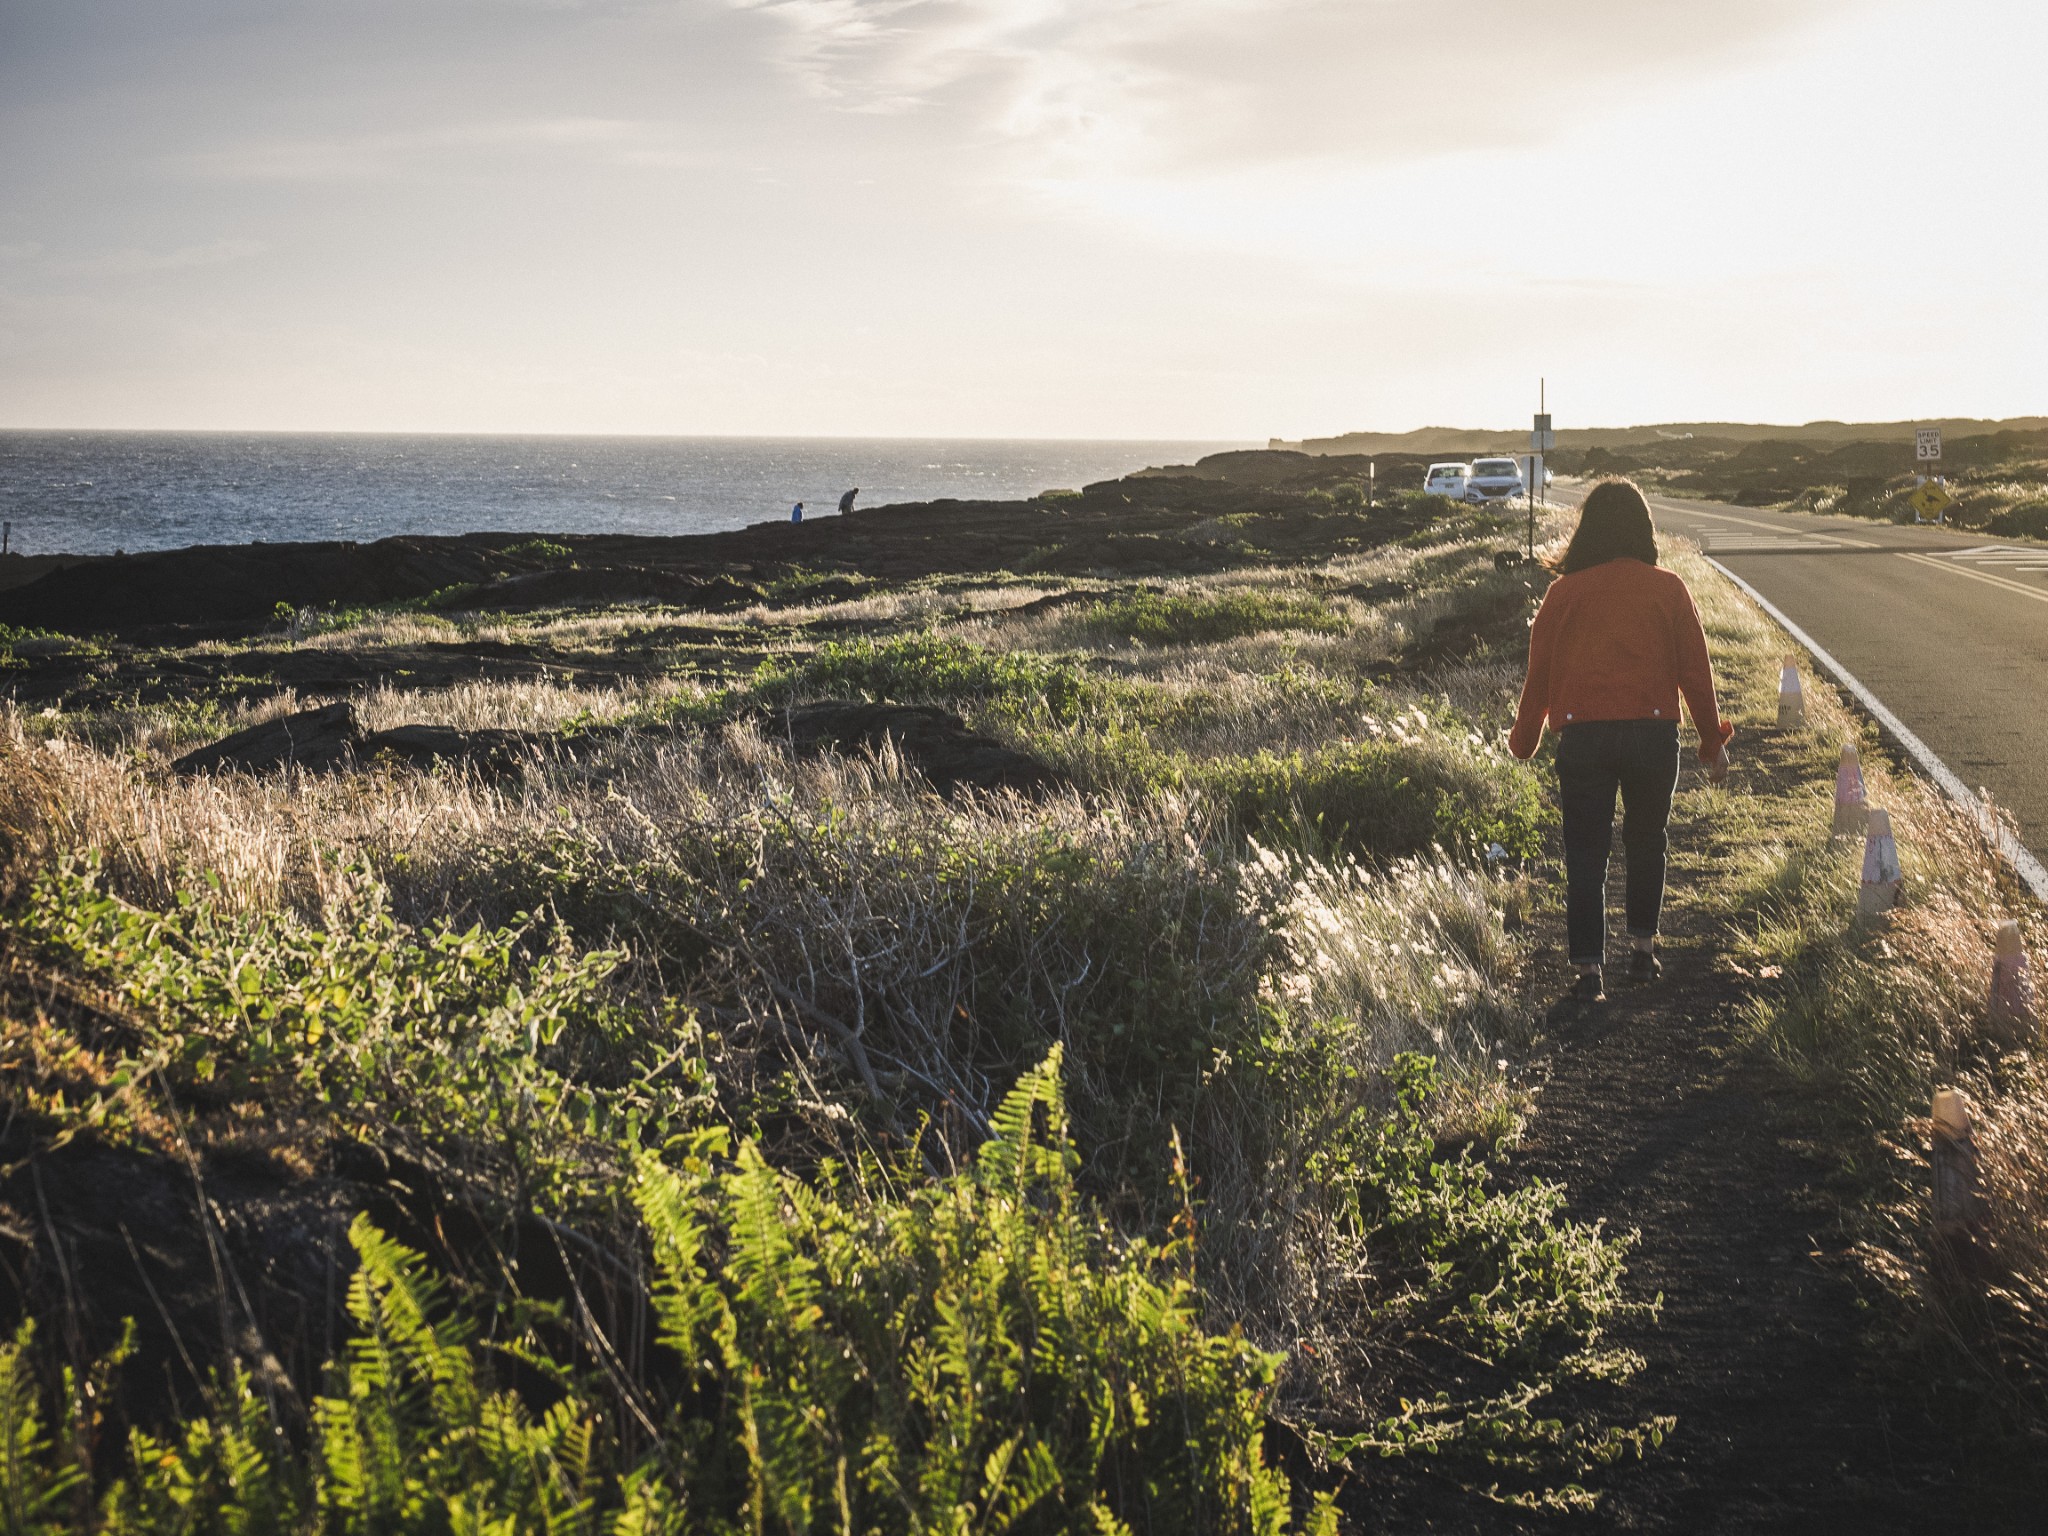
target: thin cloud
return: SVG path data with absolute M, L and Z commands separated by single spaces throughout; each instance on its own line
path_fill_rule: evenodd
M 1686 7 L 1645 6 L 1638 0 L 1563 0 L 1537 7 L 1518 0 L 932 0 L 727 0 L 779 27 L 774 56 L 812 95 L 849 110 L 899 113 L 942 108 L 964 112 L 980 131 L 1034 153 L 1039 169 L 1171 170 L 1278 159 L 1358 159 L 1525 140 L 1552 124 L 1597 110 L 1610 98 L 1718 60 L 1729 60 L 1860 0 L 1698 0 Z

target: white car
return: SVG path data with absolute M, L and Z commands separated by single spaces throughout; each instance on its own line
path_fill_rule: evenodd
M 1428 468 L 1424 489 L 1426 494 L 1439 495 L 1461 500 L 1467 498 L 1468 481 L 1473 466 L 1460 462 L 1433 463 Z
M 1480 504 L 1497 504 L 1521 498 L 1527 491 L 1519 462 L 1512 458 L 1489 458 L 1474 461 L 1467 478 L 1464 500 Z

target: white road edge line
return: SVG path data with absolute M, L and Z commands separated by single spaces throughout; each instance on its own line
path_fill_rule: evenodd
M 1733 583 L 1801 645 L 1897 740 L 1923 771 L 1954 800 L 1983 819 L 1983 800 L 1868 688 L 1810 636 L 1751 585 L 1710 555 L 1702 558 Z M 2038 900 L 2048 903 L 2048 870 L 2002 823 L 1992 823 L 1997 848 Z

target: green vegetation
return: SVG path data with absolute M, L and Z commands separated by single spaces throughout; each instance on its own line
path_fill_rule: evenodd
M 1396 1099 L 1392 1116 L 1374 1116 L 1355 1155 L 1327 1164 L 1366 1238 L 1409 1283 L 1384 1304 L 1408 1329 L 1465 1355 L 1502 1385 L 1496 1395 L 1435 1393 L 1359 1433 L 1331 1438 L 1327 1448 L 1338 1457 L 1401 1455 L 1421 1451 L 1472 1464 L 1492 1477 L 1566 1468 L 1576 1477 L 1661 1444 L 1674 1422 L 1665 1417 L 1629 1427 L 1572 1422 L 1530 1411 L 1562 1380 L 1623 1380 L 1641 1367 L 1639 1357 L 1601 1344 L 1604 1326 L 1624 1316 L 1657 1311 L 1623 1296 L 1621 1261 L 1630 1243 L 1604 1239 L 1598 1227 L 1563 1219 L 1564 1192 L 1540 1181 L 1512 1193 L 1494 1192 L 1469 1147 L 1453 1160 L 1436 1153 L 1424 1111 L 1440 1087 L 1433 1059 L 1405 1054 L 1392 1065 Z M 1568 1509 L 1593 1502 L 1576 1482 L 1512 1501 Z
M 827 642 L 794 666 L 767 666 L 754 682 L 752 700 L 770 704 L 805 697 L 857 697 L 890 702 L 984 705 L 1011 718 L 1038 716 L 1065 727 L 1115 707 L 1115 686 L 1069 659 L 995 649 L 929 632 L 876 641 Z
M 20 666 L 24 657 L 32 655 L 60 655 L 92 649 L 88 642 L 42 629 L 0 624 L 0 669 Z
M 1991 516 L 1984 526 L 1986 531 L 2002 538 L 2024 537 L 2038 539 L 2048 539 L 2048 500 L 2034 499 L 2013 505 Z
M 1757 506 L 1782 506 L 1829 515 L 1865 517 L 1888 522 L 1912 522 L 1914 514 L 1906 499 L 1919 479 L 1910 432 L 1847 428 L 1837 424 L 1816 424 L 1810 429 L 1788 429 L 1763 439 L 1719 435 L 1709 430 L 1651 442 L 1562 450 L 1552 456 L 1559 470 L 1582 475 L 1626 474 L 1657 490 Z M 1951 523 L 2004 538 L 2048 536 L 2048 433 L 2034 423 L 2023 429 L 1947 433 L 1938 468 L 1956 501 L 1944 514 Z
M 447 766 L 188 779 L 162 771 L 174 747 L 296 706 L 294 699 L 108 704 L 0 717 L 0 1074 L 13 1172 L 81 1159 L 66 1229 L 117 1245 L 154 1206 L 144 1273 L 202 1277 L 143 1298 L 132 1355 L 114 1318 L 73 1314 L 37 1271 L 23 1303 L 42 1325 L 0 1355 L 0 1417 L 19 1528 L 787 1532 L 1332 1530 L 1335 1481 L 1414 1452 L 1506 1500 L 1576 1508 L 1605 1464 L 1655 1445 L 1665 1425 L 1616 1413 L 1612 1391 L 1639 1363 L 1608 1334 L 1652 1309 L 1624 1283 L 1628 1239 L 1570 1219 L 1554 1186 L 1496 1184 L 1487 1164 L 1524 1107 L 1505 1064 L 1534 1040 L 1525 936 L 1548 818 L 1536 775 L 1499 752 L 1531 591 L 1491 571 L 1488 521 L 1434 507 L 1385 510 L 1384 528 L 1309 495 L 1210 486 L 1179 547 L 1209 553 L 1216 523 L 1312 556 L 1140 584 L 1105 535 L 1078 578 L 772 576 L 740 614 L 568 612 L 466 620 L 463 633 L 588 657 L 618 683 L 484 682 L 358 694 L 365 719 L 554 733 L 513 781 Z M 932 704 L 1037 773 L 1027 789 L 936 792 L 912 743 L 789 745 L 777 713 L 813 701 Z M 277 1282 L 222 1328 L 215 1277 L 237 1231 L 298 1233 Z M 407 608 L 367 616 L 338 644 L 374 653 L 444 623 Z M 165 1227 L 158 1184 L 109 1172 L 171 1168 L 221 1217 Z M 175 1401 L 107 1408 L 175 1376 Z M 1308 1460 L 1267 1458 L 1276 1422 Z
M 688 1127 L 705 1091 L 702 1059 L 688 1052 L 688 1029 L 651 1032 L 644 1018 L 628 1020 L 603 984 L 624 957 L 613 952 L 574 953 L 567 934 L 524 918 L 492 933 L 437 923 L 418 933 L 392 920 L 385 889 L 359 875 L 342 887 L 321 924 L 289 912 L 225 913 L 202 893 L 184 892 L 165 913 L 138 908 L 106 893 L 94 871 L 66 864 L 38 879 L 16 915 L 16 932 L 66 968 L 109 986 L 147 1027 L 131 1052 L 107 1064 L 106 1085 L 75 1101 L 60 1091 L 31 1100 L 66 1129 L 131 1130 L 150 1118 L 136 1103 L 140 1084 L 152 1080 L 176 1095 L 222 1095 L 320 1109 L 349 1134 L 390 1134 L 491 1174 L 529 1199 L 559 1205 L 592 1160 L 590 1141 L 632 1148 Z M 653 1078 L 635 1067 L 636 1054 L 662 1051 L 667 1067 Z
M 1083 611 L 1081 623 L 1104 634 L 1154 646 L 1208 644 L 1271 631 L 1296 630 L 1317 633 L 1341 633 L 1345 622 L 1323 602 L 1313 597 L 1247 591 L 1208 596 L 1146 592 L 1100 602 Z
M 1287 839 L 1302 829 L 1338 849 L 1384 854 L 1407 853 L 1434 846 L 1475 855 L 1493 844 L 1516 859 L 1535 855 L 1540 848 L 1543 811 L 1532 777 L 1498 749 L 1469 734 L 1459 737 L 1431 727 L 1419 714 L 1396 722 L 1377 739 L 1341 744 L 1310 754 L 1260 754 L 1215 764 L 1209 782 L 1245 830 L 1272 839 Z
M 93 1464 L 92 1394 L 70 1393 L 55 1415 L 44 1412 L 31 1372 L 32 1324 L 0 1351 L 0 1493 L 18 1531 L 324 1530 L 389 1533 L 473 1530 L 630 1532 L 1195 1530 L 1275 1536 L 1291 1524 L 1287 1481 L 1263 1463 L 1261 1407 L 1280 1360 L 1203 1327 L 1184 1236 L 1162 1247 L 1118 1243 L 1076 1192 L 1056 1055 L 1013 1087 L 969 1168 L 937 1181 L 873 1163 L 807 1181 L 772 1168 L 751 1142 L 729 1157 L 717 1134 L 695 1137 L 673 1167 L 643 1158 L 633 1189 L 652 1257 L 657 1338 L 676 1368 L 662 1404 L 651 1381 L 633 1394 L 635 1418 L 658 1422 L 661 1450 L 629 1455 L 597 1381 L 550 1351 L 562 1318 L 536 1309 L 516 1335 L 495 1337 L 455 1306 L 422 1257 L 358 1217 L 349 1235 L 359 1261 L 346 1301 L 355 1332 L 312 1405 L 303 1454 L 244 1372 L 217 1382 L 212 1412 L 169 1441 L 137 1431 L 112 1469 Z M 508 1384 L 514 1364 L 550 1382 L 544 1411 Z M 87 1496 L 95 1473 L 108 1482 L 94 1512 Z M 1325 1505 L 1314 1526 L 1335 1529 Z
M 501 547 L 497 552 L 501 556 L 550 564 L 573 562 L 574 552 L 569 546 L 556 541 L 537 537 Z

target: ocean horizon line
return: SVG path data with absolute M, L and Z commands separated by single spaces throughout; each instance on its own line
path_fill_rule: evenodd
M 294 438 L 459 439 L 498 441 L 557 441 L 755 443 L 795 442 L 816 443 L 919 443 L 1103 445 L 1135 444 L 1263 448 L 1272 438 L 1153 435 L 1110 436 L 914 434 L 780 433 L 676 433 L 588 431 L 310 428 L 32 426 L 0 425 L 0 436 L 118 436 Z

